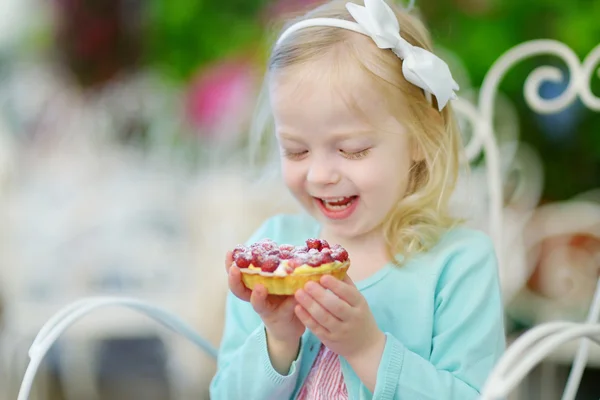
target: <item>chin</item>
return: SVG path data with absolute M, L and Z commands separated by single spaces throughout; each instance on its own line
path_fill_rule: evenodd
M 348 220 L 340 221 L 342 220 L 335 221 L 331 221 L 321 215 L 317 220 L 320 222 L 324 229 L 329 235 L 334 236 L 341 239 L 346 239 L 351 240 L 364 235 L 369 231 L 361 228 L 361 226 Z

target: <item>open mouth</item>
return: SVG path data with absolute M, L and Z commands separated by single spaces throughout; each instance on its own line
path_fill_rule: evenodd
M 324 200 L 326 199 L 318 199 L 323 205 L 326 208 L 333 211 L 340 211 L 350 207 L 353 202 L 358 196 L 351 196 L 349 197 L 341 197 L 330 199 Z
M 315 199 L 319 207 L 325 216 L 332 219 L 341 219 L 349 217 L 353 212 L 358 202 L 359 196 L 343 196 L 345 197 L 315 198 Z

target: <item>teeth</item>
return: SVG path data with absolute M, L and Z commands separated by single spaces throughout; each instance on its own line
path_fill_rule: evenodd
M 352 203 L 352 201 L 349 202 L 341 205 L 333 204 L 331 203 L 341 202 L 350 199 L 349 197 L 338 197 L 340 198 L 336 198 L 327 200 L 323 200 L 324 207 L 332 211 L 338 211 L 343 210 L 349 207 Z
M 337 211 L 342 210 L 348 207 L 351 204 L 343 205 L 332 205 L 328 203 L 324 203 L 326 208 L 330 210 Z
M 330 199 L 326 200 L 322 200 L 326 203 L 331 203 L 340 202 L 345 200 L 349 197 L 339 197 L 337 198 Z

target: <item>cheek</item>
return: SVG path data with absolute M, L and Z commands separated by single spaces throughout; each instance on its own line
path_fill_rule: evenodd
M 294 192 L 297 192 L 302 189 L 305 179 L 305 174 L 302 167 L 301 163 L 294 162 L 294 163 L 287 160 L 282 160 L 281 166 L 282 170 L 282 176 L 285 183 L 288 188 Z
M 393 197 L 395 201 L 398 196 L 402 196 L 407 186 L 410 164 L 410 160 L 404 160 L 399 158 L 379 157 L 369 162 L 369 165 L 363 165 L 354 171 L 355 181 L 364 191 L 370 192 L 381 199 Z

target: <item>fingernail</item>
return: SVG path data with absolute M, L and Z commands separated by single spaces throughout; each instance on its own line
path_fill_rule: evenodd
M 323 286 L 327 287 L 332 283 L 332 279 L 336 279 L 328 275 L 324 275 L 326 276 L 321 277 L 320 281 Z

